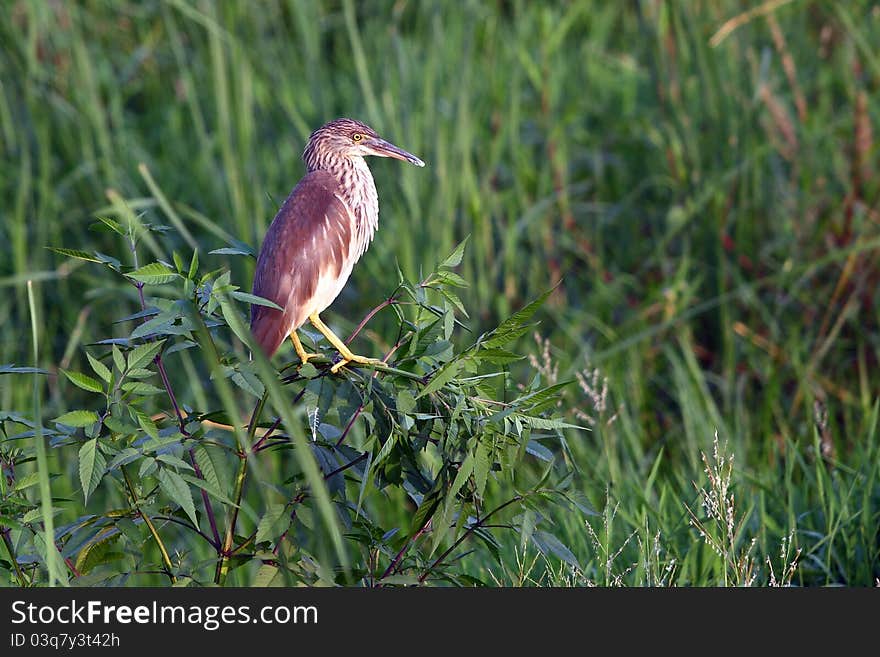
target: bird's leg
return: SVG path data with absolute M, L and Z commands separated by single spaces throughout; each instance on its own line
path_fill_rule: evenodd
M 339 337 L 334 334 L 330 328 L 325 325 L 316 312 L 308 318 L 311 322 L 327 339 L 331 344 L 340 354 L 343 359 L 331 367 L 331 372 L 335 374 L 338 370 L 349 362 L 354 362 L 364 364 L 382 364 L 381 360 L 366 357 L 354 354 Z
M 310 358 L 318 356 L 320 354 L 311 353 L 307 353 L 304 349 L 299 339 L 295 329 L 290 334 L 290 338 L 296 352 L 300 358 L 303 364 L 307 363 Z

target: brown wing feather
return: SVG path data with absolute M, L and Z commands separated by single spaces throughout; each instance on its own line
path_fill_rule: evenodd
M 315 292 L 321 272 L 339 275 L 347 258 L 352 229 L 350 214 L 338 195 L 338 181 L 327 171 L 315 171 L 306 175 L 293 190 L 277 213 L 266 234 L 258 258 L 253 287 L 253 294 L 269 299 L 284 308 L 283 312 L 263 306 L 253 305 L 251 315 L 251 329 L 257 342 L 269 357 L 274 353 L 290 333 L 307 320 L 307 304 Z

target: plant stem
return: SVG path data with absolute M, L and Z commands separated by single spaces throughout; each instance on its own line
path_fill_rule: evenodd
M 173 572 L 173 566 L 168 552 L 155 526 L 149 516 L 141 510 L 132 482 L 124 465 L 121 469 L 127 489 L 131 498 L 134 509 L 139 516 L 143 519 L 159 548 L 167 575 L 172 583 L 175 584 L 177 580 Z
M 406 542 L 377 581 L 380 581 L 392 574 L 410 546 L 414 544 L 428 529 L 431 523 L 431 519 L 429 519 L 422 528 L 418 531 L 416 535 Z
M 498 506 L 469 527 L 461 536 L 428 567 L 418 580 L 421 584 L 426 579 L 432 570 L 436 567 L 465 540 L 478 528 L 482 527 L 488 519 L 508 506 L 523 499 L 525 495 L 518 495 Z
M 29 585 L 29 583 L 16 558 L 13 545 L 10 536 L 10 530 L 7 528 L 1 531 L 3 542 L 9 555 L 10 560 L 14 567 L 15 573 L 21 587 L 25 587 Z
M 239 444 L 239 465 L 235 480 L 233 498 L 234 503 L 222 547 L 219 553 L 219 558 L 215 572 L 214 582 L 220 586 L 224 584 L 229 571 L 229 560 L 233 550 L 234 537 L 238 514 L 240 507 L 246 480 L 248 461 L 249 456 L 254 450 L 254 437 L 260 416 L 267 400 L 268 392 L 265 392 L 256 405 L 252 414 L 248 429 L 248 437 L 247 444 Z

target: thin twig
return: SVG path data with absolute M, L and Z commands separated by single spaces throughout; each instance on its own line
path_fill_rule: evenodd
M 517 495 L 494 509 L 469 527 L 461 536 L 428 567 L 418 580 L 421 584 L 426 579 L 433 569 L 437 566 L 477 529 L 483 527 L 485 523 L 488 519 L 508 506 L 523 499 L 524 495 Z

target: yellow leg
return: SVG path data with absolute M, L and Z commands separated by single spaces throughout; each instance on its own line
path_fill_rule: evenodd
M 292 342 L 296 352 L 301 359 L 302 363 L 307 363 L 310 358 L 318 355 L 319 354 L 308 353 L 305 351 L 301 343 L 295 330 L 290 333 L 290 338 Z
M 331 372 L 335 374 L 338 370 L 349 362 L 354 362 L 364 364 L 382 364 L 381 360 L 366 357 L 354 354 L 344 343 L 341 339 L 337 336 L 322 322 L 317 313 L 308 317 L 311 322 L 327 339 L 331 344 L 340 354 L 343 359 L 331 367 Z

